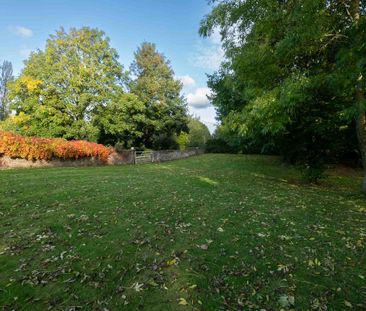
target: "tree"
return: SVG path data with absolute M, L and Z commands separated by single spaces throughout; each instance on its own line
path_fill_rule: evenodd
M 199 118 L 194 117 L 190 116 L 188 124 L 189 132 L 188 137 L 188 141 L 187 145 L 190 147 L 204 147 L 209 139 L 211 138 L 211 135 L 207 127 L 204 123 L 201 122 Z
M 118 54 L 109 44 L 109 39 L 102 31 L 86 27 L 79 29 L 71 29 L 68 33 L 62 28 L 49 38 L 44 51 L 33 52 L 25 63 L 25 67 L 10 88 L 10 95 L 14 103 L 13 107 L 17 113 L 13 120 L 13 125 L 21 134 L 51 137 L 62 137 L 68 139 L 85 139 L 94 141 L 98 139 L 100 130 L 95 121 L 98 113 L 111 103 L 117 93 L 121 92 L 124 75 L 122 67 L 118 61 Z
M 97 113 L 96 123 L 100 129 L 100 136 L 98 141 L 99 143 L 115 145 L 116 144 L 120 144 L 125 148 L 138 147 L 143 144 L 142 139 L 143 134 L 142 130 L 146 121 L 144 104 L 133 94 L 121 93 L 116 95 L 116 98 L 109 104 L 105 107 L 101 107 L 101 111 Z
M 8 85 L 11 80 L 12 82 L 13 76 L 13 71 L 11 62 L 7 61 L 3 61 L 2 65 L 0 65 L 0 121 L 5 119 L 8 113 Z
M 199 118 L 193 116 L 189 116 L 188 127 L 188 132 L 182 132 L 176 137 L 176 141 L 179 147 L 182 151 L 188 147 L 201 147 L 201 148 L 205 147 L 207 142 L 210 140 L 211 136 L 210 132 L 205 124 L 201 122 Z
M 142 139 L 146 147 L 158 149 L 168 145 L 170 140 L 173 145 L 175 135 L 179 135 L 183 131 L 187 131 L 187 110 L 185 100 L 180 94 L 182 87 L 181 83 L 174 79 L 174 73 L 169 62 L 164 55 L 158 52 L 154 44 L 144 42 L 135 54 L 135 59 L 130 69 L 137 79 L 131 81 L 130 86 L 131 92 L 136 95 L 145 104 L 146 118 L 146 122 L 141 130 L 144 133 Z
M 365 18 L 366 3 L 361 0 L 351 0 L 350 9 L 350 13 L 352 20 L 355 34 L 352 38 L 350 46 L 352 51 L 358 56 L 355 60 L 354 65 L 356 69 L 355 81 L 354 85 L 355 89 L 355 105 L 357 110 L 356 119 L 356 129 L 361 153 L 364 172 L 363 186 L 362 188 L 364 193 L 366 194 L 366 109 L 365 111 L 366 105 L 365 95 L 366 85 L 364 77 L 366 74 L 366 59 L 365 52 L 366 54 L 365 41 L 366 37 L 365 30 L 366 23 Z M 363 13 L 362 20 L 361 19 L 361 13 Z
M 356 123 L 353 117 L 356 116 L 361 153 L 366 157 L 366 136 L 364 110 L 365 76 L 365 2 L 352 0 L 342 1 L 283 1 L 230 0 L 226 1 L 212 1 L 215 5 L 211 13 L 202 22 L 200 31 L 203 36 L 210 35 L 214 29 L 219 28 L 222 37 L 227 59 L 219 73 L 210 77 L 209 86 L 213 89 L 212 102 L 218 108 L 219 116 L 226 131 L 238 137 L 243 150 L 262 144 L 262 150 L 274 150 L 281 153 L 289 162 L 301 164 L 304 172 L 313 180 L 317 179 L 326 161 L 339 160 L 347 150 L 354 149 L 356 134 L 351 132 Z

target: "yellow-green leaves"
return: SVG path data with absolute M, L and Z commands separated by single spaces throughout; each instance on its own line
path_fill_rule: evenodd
M 108 39 L 102 31 L 87 27 L 77 29 L 71 29 L 68 33 L 62 28 L 49 38 L 44 51 L 37 51 L 30 55 L 20 76 L 12 83 L 9 95 L 12 99 L 12 104 L 18 115 L 22 112 L 31 118 L 28 124 L 17 129 L 22 134 L 30 136 L 63 137 L 69 139 L 84 139 L 96 141 L 100 134 L 100 127 L 95 124 L 95 117 L 101 111 L 97 108 L 104 107 L 114 100 L 113 95 L 121 91 L 122 66 L 118 63 L 116 51 L 109 46 Z
M 168 266 L 172 266 L 177 264 L 177 260 L 174 258 L 175 259 L 169 260 L 168 259 L 167 264 Z

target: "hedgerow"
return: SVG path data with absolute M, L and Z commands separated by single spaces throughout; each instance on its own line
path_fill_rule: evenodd
M 98 159 L 105 163 L 106 163 L 111 152 L 111 150 L 100 144 L 80 140 L 70 141 L 60 138 L 54 138 L 26 137 L 9 132 L 0 131 L 0 156 L 2 155 L 14 158 L 21 158 L 29 160 L 51 160 L 56 158 L 61 159 L 69 159 L 94 158 Z

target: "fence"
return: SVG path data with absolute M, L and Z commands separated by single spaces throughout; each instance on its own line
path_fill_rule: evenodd
M 134 163 L 137 164 L 153 162 L 153 151 L 135 151 L 134 154 L 135 159 Z

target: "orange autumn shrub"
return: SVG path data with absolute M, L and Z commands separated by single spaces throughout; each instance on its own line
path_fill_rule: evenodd
M 13 158 L 21 158 L 29 160 L 50 160 L 55 158 L 64 159 L 96 158 L 106 163 L 111 152 L 108 148 L 100 144 L 80 140 L 70 141 L 60 138 L 50 139 L 52 138 L 26 137 L 9 132 L 0 131 L 0 156 L 4 155 Z

